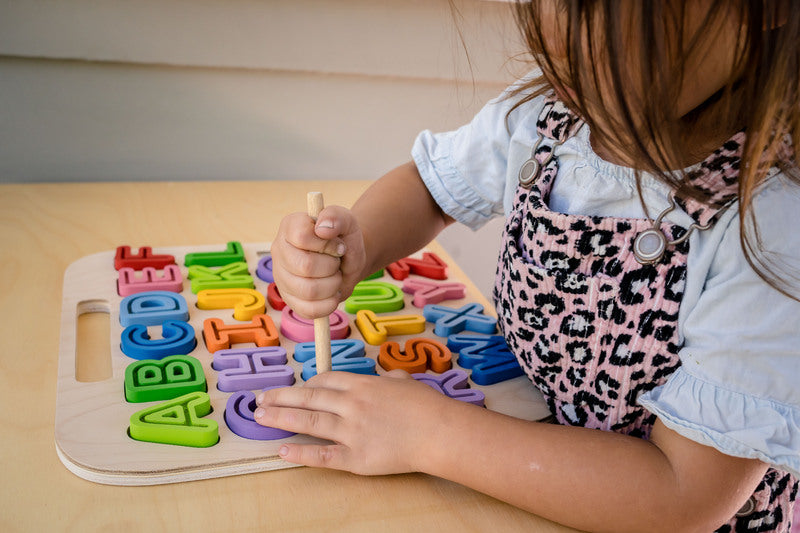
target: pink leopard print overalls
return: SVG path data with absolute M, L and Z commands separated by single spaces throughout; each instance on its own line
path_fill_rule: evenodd
M 581 126 L 577 117 L 558 101 L 548 99 L 536 125 L 543 140 L 534 154 L 543 167 L 530 188 L 518 187 L 514 207 L 506 223 L 494 291 L 495 304 L 504 336 L 532 383 L 542 392 L 557 423 L 617 432 L 648 439 L 656 417 L 637 403 L 639 395 L 661 384 L 679 367 L 678 313 L 684 290 L 689 240 L 668 246 L 661 260 L 651 265 L 639 264 L 632 250 L 635 236 L 654 225 L 649 219 L 610 218 L 562 214 L 548 210 L 549 193 L 557 173 L 557 159 L 549 157 L 554 142 L 562 142 Z M 797 479 L 785 472 L 770 468 L 748 504 L 719 531 L 776 532 L 788 531 L 798 486 Z M 712 224 L 725 205 L 736 197 L 739 151 L 745 134 L 739 133 L 703 162 L 690 178 L 694 184 L 714 193 L 713 208 L 692 200 L 675 200 L 700 225 Z M 678 240 L 688 229 L 664 221 L 659 227 L 671 241 Z

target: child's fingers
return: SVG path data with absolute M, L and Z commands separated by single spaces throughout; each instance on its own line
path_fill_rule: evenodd
M 346 447 L 340 444 L 328 445 L 305 445 L 293 443 L 290 444 L 286 443 L 279 450 L 279 454 L 282 459 L 292 463 L 313 467 L 329 468 L 342 470 L 347 468 L 345 457 L 348 456 Z
M 315 318 L 329 315 L 336 309 L 341 300 L 341 292 L 342 275 L 339 270 L 334 271 L 332 275 L 324 278 L 313 279 L 287 271 L 284 267 L 285 262 L 273 262 L 273 274 L 282 298 L 290 308 L 305 318 Z
M 343 419 L 340 413 L 346 410 L 346 403 L 342 392 L 330 389 L 302 387 L 286 387 L 260 393 L 255 400 L 258 406 L 254 413 L 254 420 L 262 425 L 314 436 L 338 442 L 342 442 L 344 428 Z
M 274 264 L 273 275 L 283 296 L 291 295 L 300 299 L 314 301 L 334 297 L 340 289 L 342 274 L 338 268 L 332 268 L 327 265 L 304 265 L 298 262 L 293 265 L 289 271 L 284 264 Z
M 323 239 L 332 239 L 336 237 L 346 237 L 354 232 L 358 231 L 358 225 L 355 218 L 350 210 L 340 206 L 333 205 L 325 208 L 320 212 L 315 225 L 315 232 L 317 236 Z
M 272 406 L 267 408 L 261 407 L 257 408 L 254 413 L 254 420 L 260 425 L 313 436 L 338 442 L 338 435 L 341 420 L 339 416 L 328 412 L 291 407 Z
M 306 250 L 282 243 L 283 244 L 273 246 L 273 272 L 279 276 L 281 271 L 287 272 L 300 277 L 314 279 L 328 277 L 336 274 L 340 270 L 341 259 L 330 255 Z
M 341 257 L 347 251 L 343 240 L 335 234 L 324 237 L 319 237 L 315 231 L 314 221 L 305 213 L 294 213 L 286 217 L 281 223 L 278 234 L 278 238 L 282 238 L 290 246 L 299 250 L 329 255 L 335 258 Z
M 331 238 L 330 247 L 335 249 L 336 253 L 342 252 L 340 268 L 345 278 L 343 288 L 346 297 L 352 290 L 354 285 L 359 281 L 366 260 L 363 237 L 357 221 L 350 210 L 337 206 L 330 206 L 322 211 L 316 225 L 315 232 L 321 238 Z M 343 246 L 339 245 L 340 241 Z
M 325 374 L 312 378 L 302 387 L 285 387 L 266 390 L 257 395 L 256 402 L 258 406 L 267 409 L 274 407 L 289 407 L 330 412 L 334 414 L 340 414 L 344 388 L 334 388 L 320 385 L 330 381 L 322 378 L 328 374 L 342 374 L 342 372 L 326 372 Z
M 344 242 L 339 238 L 334 238 L 326 241 L 322 249 L 318 251 L 318 253 L 330 256 L 334 258 L 340 258 L 346 254 L 347 248 Z
M 296 298 L 289 293 L 284 294 L 282 291 L 281 296 L 288 307 L 301 317 L 308 319 L 312 319 L 329 316 L 336 310 L 340 302 L 340 298 L 337 294 L 329 298 L 317 300 L 307 300 Z

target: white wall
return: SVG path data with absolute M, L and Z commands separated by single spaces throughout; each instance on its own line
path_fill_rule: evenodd
M 0 101 L 4 109 L 0 134 L 0 177 L 3 181 L 253 179 L 372 179 L 407 159 L 416 132 L 424 128 L 445 129 L 466 120 L 494 88 L 473 93 L 471 86 L 435 80 L 319 74 L 305 72 L 171 67 L 151 65 L 0 58 Z
M 514 77 L 504 60 L 517 47 L 506 4 L 461 0 L 456 22 L 446 0 L 1 0 L 0 15 L 0 181 L 189 179 L 372 178 L 406 159 L 415 134 L 422 129 L 445 130 L 461 124 Z

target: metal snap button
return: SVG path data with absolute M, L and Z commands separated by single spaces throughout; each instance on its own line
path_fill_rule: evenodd
M 633 245 L 634 254 L 638 262 L 642 264 L 652 264 L 658 261 L 662 257 L 665 252 L 667 244 L 667 240 L 664 234 L 658 229 L 652 228 L 640 233 L 635 239 Z
M 755 510 L 756 506 L 756 500 L 754 496 L 751 496 L 738 512 L 736 513 L 735 517 L 744 517 L 748 516 Z
M 539 174 L 541 166 L 539 162 L 533 157 L 525 162 L 520 169 L 518 179 L 522 187 L 526 188 L 530 188 L 537 178 Z

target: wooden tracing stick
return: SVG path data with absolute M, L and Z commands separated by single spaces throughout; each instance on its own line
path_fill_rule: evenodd
M 317 374 L 330 371 L 332 367 L 331 358 L 331 350 L 330 329 L 329 316 L 314 319 L 314 331 L 315 353 L 317 368 Z M 317 219 L 324 206 L 323 194 L 320 192 L 309 192 L 307 196 L 307 205 L 308 215 L 316 222 Z

